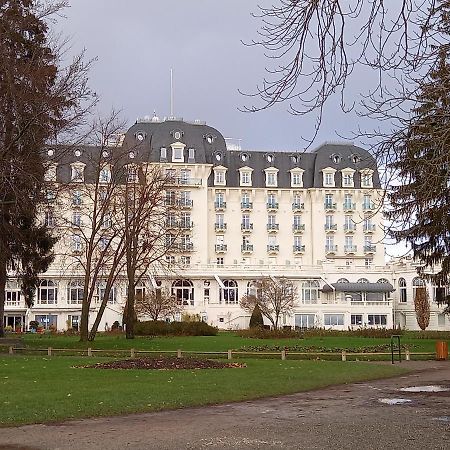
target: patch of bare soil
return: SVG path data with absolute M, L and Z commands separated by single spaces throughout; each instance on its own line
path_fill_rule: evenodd
M 134 369 L 157 370 L 165 370 L 186 369 L 190 370 L 195 369 L 213 369 L 236 368 L 246 367 L 246 364 L 240 363 L 227 363 L 219 361 L 204 359 L 166 357 L 162 358 L 139 358 L 120 360 L 101 363 L 97 363 L 93 365 L 83 366 L 78 366 L 76 367 L 103 369 Z

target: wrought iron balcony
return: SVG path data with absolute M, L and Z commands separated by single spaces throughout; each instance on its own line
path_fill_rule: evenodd
M 241 223 L 241 230 L 245 232 L 249 232 L 253 230 L 253 223 Z
M 277 223 L 268 223 L 267 226 L 267 230 L 270 232 L 275 232 L 279 230 L 279 224 Z
M 226 207 L 227 203 L 225 201 L 222 201 L 218 202 L 214 202 L 215 210 L 220 211 L 222 211 L 226 209 Z
M 215 223 L 215 231 L 219 232 L 224 231 L 227 229 L 227 224 L 225 223 Z
M 305 251 L 305 245 L 293 245 L 293 252 L 296 253 L 304 253 Z
M 292 205 L 292 210 L 295 211 L 304 210 L 304 203 L 297 202 L 293 202 Z

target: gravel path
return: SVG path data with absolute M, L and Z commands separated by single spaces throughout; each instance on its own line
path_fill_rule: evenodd
M 0 429 L 0 450 L 51 450 L 130 449 L 357 449 L 450 449 L 450 362 L 442 362 L 410 362 L 401 364 L 416 370 L 408 375 L 390 379 L 350 384 L 275 398 L 223 405 L 108 418 L 88 419 L 48 425 L 36 425 Z M 399 389 L 406 387 L 438 385 L 449 390 L 440 392 L 406 392 Z M 401 404 L 388 404 L 397 399 L 407 402 Z

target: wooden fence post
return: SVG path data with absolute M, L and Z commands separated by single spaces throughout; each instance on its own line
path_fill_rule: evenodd
M 232 358 L 232 350 L 228 350 L 228 360 L 231 360 Z
M 342 350 L 341 357 L 342 361 L 346 361 L 346 351 L 344 350 Z
M 14 348 L 13 346 L 9 346 L 9 355 L 13 355 L 14 353 Z
M 50 356 L 52 356 L 52 348 L 50 347 L 48 347 L 47 351 L 47 355 Z
M 410 361 L 410 351 L 408 350 L 406 350 L 405 355 L 405 359 L 406 361 Z
M 132 359 L 133 358 L 135 357 L 135 350 L 133 347 L 130 351 L 130 355 Z
M 87 350 L 87 354 L 89 358 L 90 357 L 92 356 L 92 348 L 89 347 Z
M 181 358 L 182 357 L 182 353 L 181 349 L 178 349 L 177 352 L 177 358 Z
M 282 360 L 286 360 L 286 351 L 284 350 L 282 350 L 281 354 L 281 358 Z

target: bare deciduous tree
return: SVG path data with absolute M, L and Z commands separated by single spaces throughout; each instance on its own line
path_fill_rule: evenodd
M 167 289 L 161 288 L 153 289 L 143 295 L 137 295 L 135 298 L 135 309 L 137 317 L 149 317 L 153 320 L 156 321 L 162 318 L 172 317 L 177 313 L 181 312 L 183 308 L 179 303 L 174 295 Z
M 257 305 L 263 316 L 267 318 L 271 323 L 274 329 L 278 329 L 280 316 L 284 314 L 290 314 L 294 308 L 297 297 L 297 289 L 290 280 L 283 278 L 274 279 L 270 278 L 262 278 L 253 283 L 252 291 L 243 296 L 240 302 L 240 306 L 247 312 L 252 313 Z

